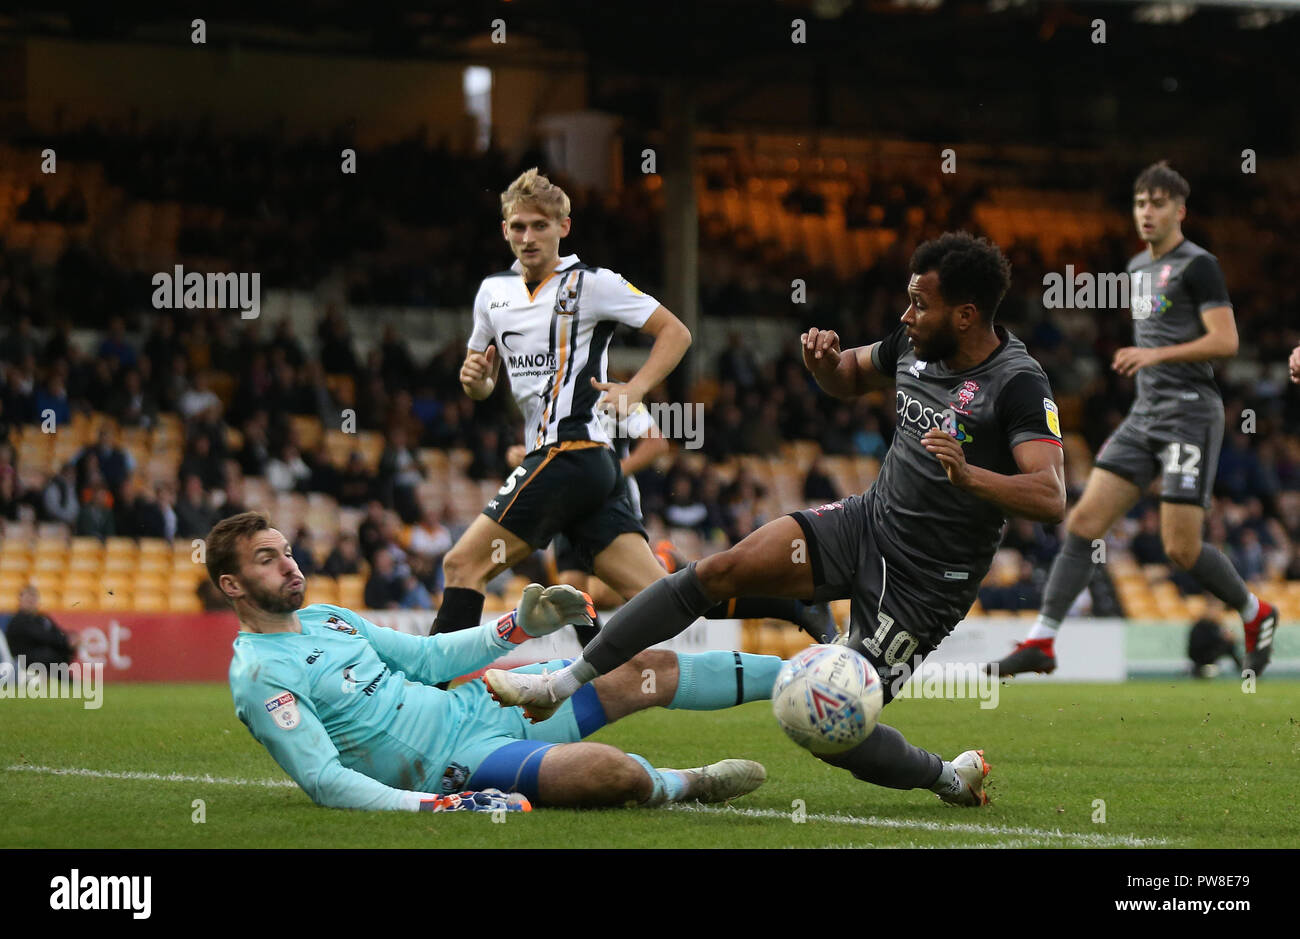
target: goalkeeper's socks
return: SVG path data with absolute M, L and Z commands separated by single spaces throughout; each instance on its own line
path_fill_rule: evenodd
M 782 664 L 780 657 L 727 651 L 712 651 L 703 653 L 678 653 L 678 684 L 673 700 L 666 706 L 671 709 L 712 710 L 730 707 L 751 701 L 768 699 Z
M 681 801 L 688 791 L 688 780 L 685 774 L 679 771 L 670 769 L 656 769 L 644 758 L 636 754 L 628 753 L 627 755 L 641 765 L 649 777 L 653 786 L 651 796 L 640 804 L 647 807 L 656 807 L 671 802 Z
M 952 762 L 944 760 L 938 779 L 930 787 L 930 791 L 943 795 L 955 796 L 960 795 L 965 786 L 965 782 L 958 775 Z
M 448 633 L 480 625 L 485 598 L 483 594 L 470 588 L 446 587 L 443 594 L 443 601 L 432 625 L 431 634 Z M 435 686 L 445 691 L 451 682 L 441 682 Z

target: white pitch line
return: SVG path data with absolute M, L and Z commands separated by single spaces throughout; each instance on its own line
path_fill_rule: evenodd
M 1108 835 L 1093 833 L 1079 833 L 1015 826 L 993 826 L 964 823 L 944 823 L 921 820 L 806 813 L 803 817 L 808 821 L 824 822 L 874 828 L 918 830 L 952 833 L 967 833 L 983 835 L 1006 835 L 1048 840 L 1076 841 L 1087 845 L 1143 847 L 1169 844 L 1165 838 L 1143 838 L 1132 835 Z M 716 814 L 733 814 L 747 817 L 792 820 L 792 812 L 772 809 L 747 809 L 681 804 L 676 804 L 663 807 L 668 810 Z
M 177 782 L 224 785 L 254 786 L 272 788 L 296 788 L 296 784 L 291 780 L 265 780 L 218 777 L 208 775 L 194 776 L 175 773 L 171 774 L 163 774 L 139 772 L 118 772 L 98 771 L 81 768 L 59 768 L 21 764 L 5 767 L 6 771 L 20 771 L 59 775 L 140 781 L 165 782 Z

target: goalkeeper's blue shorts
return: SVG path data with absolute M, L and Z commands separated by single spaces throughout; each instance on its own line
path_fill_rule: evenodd
M 462 724 L 452 750 L 451 762 L 444 772 L 442 787 L 444 793 L 495 788 L 505 792 L 520 792 L 533 801 L 538 798 L 538 771 L 545 752 L 557 744 L 578 742 L 605 725 L 607 718 L 593 685 L 585 684 L 548 719 L 537 724 L 530 723 L 518 707 L 502 708 L 490 696 L 481 680 L 456 690 L 471 695 L 465 703 L 470 712 Z M 553 660 L 523 667 L 516 671 L 539 673 L 544 669 L 553 672 L 569 664 L 571 660 Z

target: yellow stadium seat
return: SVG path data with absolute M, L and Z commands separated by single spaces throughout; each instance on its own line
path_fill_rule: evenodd
M 70 555 L 76 557 L 81 556 L 100 557 L 104 552 L 104 545 L 98 538 L 79 536 L 71 539 L 69 551 Z
M 100 584 L 100 577 L 98 572 L 74 570 L 68 570 L 64 576 L 64 589 L 80 589 L 93 590 Z
M 139 554 L 141 558 L 169 558 L 172 554 L 172 547 L 166 540 L 158 538 L 144 538 L 139 541 Z
M 56 592 L 62 588 L 63 574 L 44 571 L 33 573 L 30 577 L 30 582 L 34 584 L 42 595 L 49 593 Z
M 337 604 L 338 600 L 337 584 L 333 578 L 325 576 L 316 576 L 308 579 L 305 603 L 320 603 Z
M 138 553 L 138 546 L 134 538 L 120 536 L 106 538 L 105 545 L 106 552 L 110 555 L 121 555 L 135 557 Z
M 53 555 L 61 557 L 68 552 L 68 544 L 65 538 L 50 538 L 39 538 L 35 547 L 35 554 L 38 556 L 46 556 Z
M 364 607 L 364 596 L 365 578 L 361 575 L 342 575 L 337 578 L 338 605 L 352 609 Z
M 63 555 L 46 555 L 36 555 L 32 563 L 32 570 L 39 571 L 62 572 L 67 571 L 67 562 Z
M 0 556 L 0 572 L 8 572 L 25 573 L 31 569 L 31 559 L 25 554 L 21 555 L 6 553 Z
M 160 591 L 137 591 L 133 596 L 131 608 L 138 612 L 167 612 L 169 608 L 168 596 Z
M 133 586 L 136 591 L 156 591 L 161 593 L 170 590 L 171 578 L 163 573 L 141 571 L 137 573 L 133 579 Z
M 96 573 L 101 569 L 102 563 L 98 556 L 78 555 L 70 556 L 65 563 L 65 570 L 69 572 L 92 573 Z
M 134 557 L 126 557 L 110 553 L 106 555 L 103 561 L 102 568 L 105 572 L 114 573 L 127 573 L 136 571 L 138 568 L 138 560 Z
M 141 573 L 156 573 L 163 576 L 169 575 L 173 568 L 173 563 L 170 555 L 160 557 L 156 556 L 142 556 L 138 560 L 136 569 Z
M 170 612 L 198 613 L 202 611 L 202 606 L 196 593 L 190 592 L 182 592 L 173 590 L 168 596 L 168 608 Z
M 60 603 L 57 609 L 64 611 L 72 611 L 79 612 L 92 611 L 97 609 L 94 592 L 84 589 L 65 589 L 60 596 Z M 52 605 L 50 609 L 56 609 Z

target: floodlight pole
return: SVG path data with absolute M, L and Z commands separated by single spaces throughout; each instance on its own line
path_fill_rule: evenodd
M 664 145 L 665 152 L 660 163 L 664 186 L 664 216 L 663 239 L 665 282 L 665 304 L 690 330 L 694 339 L 693 346 L 674 376 L 680 384 L 680 394 L 687 395 L 699 377 L 701 332 L 699 328 L 698 207 L 695 185 L 695 95 L 689 79 L 678 77 L 669 80 L 664 87 L 662 101 Z

